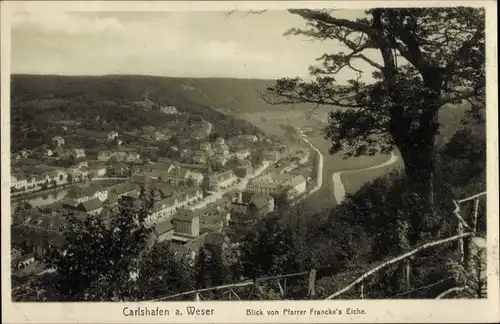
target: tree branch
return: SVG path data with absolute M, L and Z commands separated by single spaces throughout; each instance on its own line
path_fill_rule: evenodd
M 334 18 L 326 12 L 322 12 L 317 10 L 303 9 L 288 9 L 289 12 L 300 16 L 307 20 L 313 20 L 318 22 L 332 25 L 336 26 L 340 26 L 348 28 L 352 30 L 364 33 L 372 37 L 376 37 L 376 30 L 365 24 L 358 22 L 345 19 Z

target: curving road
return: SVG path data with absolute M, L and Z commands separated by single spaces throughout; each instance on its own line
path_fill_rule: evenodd
M 391 165 L 398 161 L 399 157 L 392 152 L 391 151 L 391 155 L 390 159 L 378 165 L 373 166 L 355 170 L 351 170 L 338 172 L 333 173 L 332 178 L 334 186 L 334 195 L 337 202 L 339 204 L 344 200 L 345 196 L 345 188 L 341 178 L 342 174 L 347 173 L 351 173 L 364 171 L 376 169 Z
M 300 136 L 305 142 L 309 144 L 312 149 L 316 151 L 319 157 L 318 164 L 317 177 L 317 181 L 316 186 L 307 194 L 310 195 L 314 193 L 320 189 L 323 185 L 323 161 L 324 157 L 322 153 L 304 136 Z

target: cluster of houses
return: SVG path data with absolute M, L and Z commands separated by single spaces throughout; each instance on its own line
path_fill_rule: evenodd
M 200 185 L 205 177 L 201 172 L 180 166 L 173 163 L 163 162 L 158 162 L 156 163 L 148 164 L 137 166 L 132 170 L 132 176 L 144 176 L 150 178 L 155 179 L 175 185 L 184 184 L 191 181 L 196 185 Z
M 170 246 L 177 253 L 183 253 L 195 257 L 201 247 L 228 245 L 222 229 L 228 225 L 233 213 L 244 214 L 253 218 L 265 216 L 273 211 L 275 207 L 273 195 L 286 192 L 291 196 L 296 196 L 306 192 L 306 179 L 301 175 L 294 175 L 289 173 L 293 168 L 308 161 L 309 153 L 300 151 L 289 154 L 288 160 L 271 173 L 265 174 L 248 182 L 245 197 L 241 193 L 231 194 L 199 208 L 198 202 L 203 199 L 204 189 L 211 191 L 219 191 L 230 189 L 241 178 L 245 177 L 253 172 L 252 165 L 249 160 L 251 153 L 248 148 L 249 144 L 259 141 L 259 137 L 252 135 L 238 135 L 228 139 L 218 138 L 213 143 L 203 142 L 192 156 L 193 164 L 185 165 L 164 160 L 153 163 L 144 163 L 136 150 L 120 147 L 114 150 L 101 151 L 98 155 L 96 161 L 84 161 L 85 152 L 74 150 L 75 162 L 70 168 L 50 168 L 30 177 L 15 173 L 11 177 L 11 188 L 20 191 L 36 188 L 45 183 L 53 183 L 57 185 L 85 180 L 92 176 L 106 176 L 111 163 L 126 163 L 131 176 L 130 181 L 107 187 L 103 187 L 96 183 L 84 186 L 77 185 L 68 190 L 67 196 L 61 201 L 25 212 L 14 226 L 13 236 L 24 249 L 29 257 L 22 257 L 24 267 L 47 250 L 50 245 L 60 246 L 64 243 L 65 225 L 67 221 L 62 215 L 69 211 L 80 219 L 91 217 L 101 217 L 106 218 L 114 212 L 120 201 L 139 202 L 141 188 L 154 192 L 155 201 L 149 214 L 145 219 L 146 225 L 153 229 L 149 242 L 152 245 L 170 241 Z M 240 161 L 239 168 L 213 173 L 207 159 L 218 162 L 224 165 L 232 158 Z M 268 151 L 266 158 L 273 161 L 279 160 L 286 152 L 286 148 L 274 147 Z M 55 150 L 64 146 L 64 139 L 56 136 L 53 140 Z M 120 135 L 116 132 L 109 132 L 107 140 L 117 140 Z M 170 107 L 163 107 L 168 114 L 177 113 Z
M 284 193 L 286 193 L 290 199 L 305 193 L 306 189 L 307 181 L 303 175 L 283 174 L 270 173 L 249 181 L 247 187 L 247 191 L 254 193 L 269 194 L 278 195 Z
M 117 162 L 129 162 L 140 163 L 142 162 L 140 154 L 134 149 L 124 148 L 125 147 L 115 150 L 108 150 L 99 152 L 97 156 L 97 160 L 103 162 L 110 162 L 108 161 Z
M 32 191 L 43 189 L 46 186 L 58 186 L 70 183 L 82 182 L 92 177 L 97 177 L 106 175 L 108 167 L 104 164 L 97 161 L 76 160 L 70 167 L 66 168 L 58 167 L 47 165 L 36 165 L 25 167 L 21 169 L 17 168 L 13 168 L 11 175 L 11 192 L 16 193 Z
M 251 157 L 251 153 L 249 149 L 242 146 L 236 145 L 228 145 L 223 138 L 218 138 L 212 143 L 208 142 L 204 142 L 200 144 L 199 149 L 193 152 L 191 156 L 192 162 L 195 164 L 205 164 L 209 160 L 224 166 L 232 159 L 236 159 L 238 161 L 244 161 Z M 231 142 L 232 143 L 236 142 L 233 139 Z

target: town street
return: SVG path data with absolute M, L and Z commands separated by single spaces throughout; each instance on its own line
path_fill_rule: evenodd
M 373 166 L 355 170 L 336 172 L 333 173 L 332 178 L 334 186 L 334 197 L 338 205 L 345 199 L 345 188 L 341 178 L 342 174 L 349 173 L 359 172 L 364 171 L 376 169 L 391 165 L 398 161 L 398 156 L 391 152 L 391 156 L 390 159 L 378 165 Z
M 210 196 L 206 197 L 200 202 L 193 206 L 189 206 L 188 209 L 193 210 L 204 208 L 207 204 L 212 203 L 222 198 L 223 195 L 228 192 L 234 190 L 244 190 L 249 180 L 262 174 L 272 163 L 268 161 L 264 161 L 261 166 L 250 175 L 248 175 L 240 180 L 239 182 L 229 188 L 220 190 L 215 192 L 212 192 Z

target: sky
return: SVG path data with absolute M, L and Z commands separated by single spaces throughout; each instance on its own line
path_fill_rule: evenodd
M 305 27 L 305 21 L 300 17 L 283 10 L 270 11 L 256 15 L 248 15 L 243 12 L 236 12 L 229 16 L 223 11 L 145 12 L 112 12 L 108 11 L 94 12 L 74 12 L 25 10 L 13 14 L 11 41 L 11 73 L 77 75 L 133 74 L 179 77 L 220 77 L 274 79 L 284 77 L 308 77 L 308 67 L 318 63 L 315 59 L 324 54 L 347 50 L 332 41 L 316 41 L 296 36 L 284 37 L 283 33 L 292 27 Z M 345 10 L 334 13 L 338 17 L 354 19 L 364 14 L 362 10 Z M 356 76 L 347 70 L 337 76 L 341 82 Z M 371 78 L 371 69 L 363 62 L 357 62 L 356 67 L 367 70 L 366 77 Z

